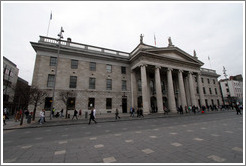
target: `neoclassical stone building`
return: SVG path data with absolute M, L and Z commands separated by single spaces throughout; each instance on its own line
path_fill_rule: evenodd
M 123 113 L 128 113 L 131 107 L 142 107 L 144 113 L 159 112 L 163 112 L 163 106 L 167 107 L 172 112 L 176 112 L 178 106 L 195 105 L 195 106 L 208 105 L 218 105 L 222 104 L 222 100 L 217 79 L 219 76 L 214 70 L 202 68 L 203 62 L 199 61 L 195 51 L 193 56 L 190 55 L 172 44 L 171 38 L 168 38 L 168 47 L 157 47 L 148 45 L 143 43 L 143 37 L 141 34 L 139 45 L 130 53 L 83 44 L 72 42 L 70 38 L 61 41 L 59 47 L 57 39 L 53 38 L 40 36 L 40 41 L 30 43 L 36 52 L 36 59 L 33 77 L 32 86 L 37 86 L 41 89 L 47 90 L 48 94 L 43 104 L 38 109 L 50 109 L 52 100 L 53 90 L 54 88 L 54 107 L 58 110 L 66 107 L 61 94 L 69 94 L 67 102 L 69 110 L 88 110 L 90 106 L 94 106 L 100 113 L 114 112 L 117 107 Z

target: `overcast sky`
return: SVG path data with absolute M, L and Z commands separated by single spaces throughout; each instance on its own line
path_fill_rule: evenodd
M 65 32 L 64 39 L 70 37 L 75 42 L 113 49 L 128 52 L 130 52 L 139 44 L 140 34 L 144 34 L 143 42 L 150 45 L 154 45 L 154 33 L 156 37 L 157 47 L 166 47 L 168 44 L 168 37 L 172 37 L 172 43 L 189 54 L 193 55 L 194 48 L 200 61 L 205 63 L 203 67 L 213 69 L 224 78 L 223 73 L 223 66 L 225 66 L 228 75 L 244 74 L 244 42 L 245 38 L 244 15 L 244 4 L 236 2 L 211 3 L 205 2 L 190 3 L 178 2 L 174 3 L 170 2 L 144 2 L 139 1 L 135 2 L 27 2 L 23 3 L 15 2 L 1 3 L 2 13 L 1 23 L 2 43 L 1 56 L 4 56 L 16 64 L 19 69 L 19 76 L 30 83 L 31 85 L 36 54 L 29 41 L 38 42 L 40 35 L 46 36 L 51 12 L 52 10 L 52 18 L 50 25 L 48 36 L 56 38 L 62 25 Z M 209 63 L 208 56 L 211 58 Z

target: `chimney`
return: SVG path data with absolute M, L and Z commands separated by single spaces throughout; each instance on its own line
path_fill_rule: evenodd
M 72 41 L 72 39 L 71 38 L 67 38 L 67 40 L 66 45 L 70 46 L 70 44 Z

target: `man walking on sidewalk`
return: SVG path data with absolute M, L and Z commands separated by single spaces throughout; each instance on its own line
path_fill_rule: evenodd
M 92 119 L 95 123 L 96 125 L 97 121 L 96 123 L 95 118 L 96 110 L 92 107 L 90 115 L 89 123 L 88 123 L 89 125 Z

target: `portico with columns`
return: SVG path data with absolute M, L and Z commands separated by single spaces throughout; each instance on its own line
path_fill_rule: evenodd
M 185 107 L 191 105 L 198 106 L 198 99 L 201 105 L 205 104 L 204 96 L 201 81 L 200 73 L 200 69 L 203 63 L 197 59 L 196 53 L 192 56 L 175 46 L 171 42 L 171 38 L 168 39 L 169 43 L 168 47 L 162 47 L 162 48 L 150 46 L 143 43 L 143 39 L 141 38 L 140 44 L 132 51 L 130 55 L 131 73 L 131 83 L 132 107 L 137 108 L 142 108 L 145 114 L 156 112 L 163 113 L 166 107 L 171 113 L 177 113 L 177 107 L 182 106 L 184 110 Z M 196 91 L 195 85 L 199 86 L 198 87 L 199 93 L 199 98 L 197 98 Z

